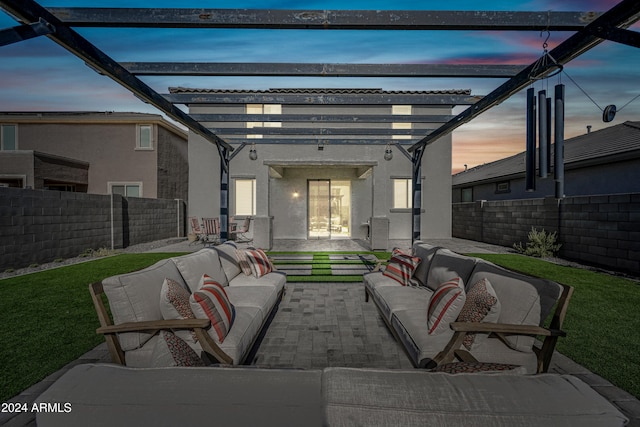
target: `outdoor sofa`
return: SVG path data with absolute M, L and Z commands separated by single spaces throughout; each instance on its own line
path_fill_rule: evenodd
M 282 298 L 286 281 L 286 273 L 271 270 L 270 262 L 262 252 L 229 242 L 210 248 L 205 248 L 193 253 L 160 261 L 149 267 L 135 272 L 109 277 L 89 287 L 101 326 L 96 332 L 104 334 L 113 363 L 134 367 L 156 367 L 182 365 L 195 365 L 215 363 L 237 365 L 245 362 L 261 332 L 275 312 Z M 103 293 L 107 298 L 111 316 L 104 305 Z M 247 257 L 247 252 L 256 257 Z
M 107 364 L 87 364 L 75 366 L 38 397 L 37 402 L 63 410 L 38 413 L 36 420 L 39 427 L 62 426 L 192 426 L 201 425 L 240 426 L 368 426 L 473 426 L 477 427 L 512 426 L 553 426 L 609 427 L 626 425 L 628 419 L 603 397 L 579 379 L 568 375 L 545 374 L 535 375 L 509 375 L 504 373 L 462 374 L 435 373 L 423 370 L 388 370 L 341 368 L 327 368 L 323 370 L 267 369 L 248 367 L 132 368 Z
M 446 249 L 416 241 L 411 255 L 396 251 L 385 271 L 369 272 L 364 275 L 365 300 L 373 299 L 381 315 L 416 367 L 429 368 L 455 361 L 480 362 L 505 365 L 501 368 L 514 367 L 527 373 L 547 372 L 557 339 L 565 334 L 561 328 L 573 288 L 547 280 L 516 273 L 483 260 L 458 254 Z M 544 337 L 541 347 L 535 346 L 537 336 Z

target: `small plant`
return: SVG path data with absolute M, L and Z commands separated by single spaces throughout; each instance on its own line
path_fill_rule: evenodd
M 8 268 L 3 272 L 7 273 L 11 273 L 15 272 L 15 269 L 13 268 Z
M 78 256 L 81 257 L 89 257 L 93 258 L 102 257 L 113 255 L 117 252 L 116 251 L 109 249 L 103 247 L 95 250 L 91 248 L 87 249 L 82 253 Z
M 529 256 L 537 257 L 541 258 L 554 256 L 560 249 L 561 245 L 557 243 L 557 232 L 548 233 L 543 229 L 539 231 L 533 226 L 531 230 L 528 234 L 528 241 L 524 247 L 521 242 L 514 244 L 513 246 L 516 252 Z
M 64 258 L 57 258 L 53 261 L 56 263 L 60 263 L 64 261 Z
M 29 268 L 36 268 L 40 265 L 37 263 L 33 263 L 29 265 Z

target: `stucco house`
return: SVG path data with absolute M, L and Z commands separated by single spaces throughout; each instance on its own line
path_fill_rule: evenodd
M 469 96 L 469 91 L 386 91 L 379 89 L 273 89 L 261 91 L 171 88 L 171 102 L 187 104 L 190 115 L 234 147 L 229 164 L 229 215 L 238 219 L 248 215 L 253 218 L 254 241 L 257 246 L 269 248 L 273 239 L 332 239 L 339 238 L 368 239 L 373 249 L 387 249 L 388 239 L 412 239 L 412 160 L 406 149 L 451 115 L 454 105 L 446 99 Z M 422 196 L 420 232 L 422 238 L 451 238 L 451 136 L 449 135 L 426 147 L 422 160 Z M 194 133 L 189 133 L 189 216 L 218 216 L 223 202 L 219 196 L 222 169 L 221 154 L 217 147 Z M 361 134 L 369 132 L 377 136 L 364 139 Z
M 0 186 L 82 192 L 94 194 L 119 194 L 130 197 L 137 197 L 187 200 L 188 195 L 188 162 L 187 133 L 159 115 L 139 113 L 93 112 L 0 112 Z
M 568 139 L 564 143 L 564 158 L 564 196 L 573 196 L 630 193 L 640 192 L 640 122 L 628 121 L 623 123 Z M 545 179 L 537 177 L 535 191 L 526 191 L 525 174 L 525 151 L 510 157 L 472 168 L 454 175 L 452 179 L 452 198 L 454 203 L 484 200 L 499 200 L 540 198 L 555 195 L 554 171 Z

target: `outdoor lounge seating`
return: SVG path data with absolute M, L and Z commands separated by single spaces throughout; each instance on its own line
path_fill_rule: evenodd
M 231 217 L 230 239 L 239 242 L 248 242 L 252 241 L 252 238 L 248 236 L 250 229 L 252 217 L 248 216 L 242 220 L 241 226 L 235 222 L 235 218 Z
M 211 248 L 205 248 L 194 253 L 161 261 L 141 271 L 110 277 L 89 287 L 101 326 L 96 332 L 104 334 L 113 362 L 133 367 L 172 366 L 176 356 L 171 350 L 171 344 L 179 343 L 186 350 L 179 356 L 204 355 L 204 362 L 238 365 L 245 361 L 261 331 L 277 308 L 284 291 L 286 275 L 280 272 L 270 272 L 262 264 L 261 278 L 254 274 L 251 258 L 242 270 L 237 256 L 245 250 L 230 242 Z M 109 315 L 102 298 L 103 293 L 107 297 L 113 320 Z M 171 331 L 176 336 L 164 334 L 159 331 Z M 191 310 L 183 311 L 190 304 Z M 201 362 L 191 359 L 195 365 Z
M 101 425 L 135 426 L 144 425 L 171 425 L 278 426 L 461 426 L 492 427 L 498 425 L 537 426 L 624 426 L 628 419 L 603 397 L 579 379 L 573 376 L 549 374 L 536 375 L 478 374 L 455 375 L 422 371 L 327 368 L 323 370 L 297 370 L 211 367 L 138 369 L 106 364 L 85 364 L 73 367 L 38 398 L 36 402 L 70 404 L 70 412 L 39 412 L 36 419 L 39 427 Z
M 416 367 L 431 368 L 457 360 L 508 364 L 521 367 L 528 373 L 547 372 L 558 337 L 566 335 L 561 329 L 573 288 L 550 281 L 515 273 L 485 261 L 457 254 L 445 249 L 418 242 L 413 246 L 414 262 L 420 261 L 415 270 L 406 272 L 407 285 L 403 286 L 394 276 L 392 268 L 387 274 L 379 271 L 364 274 L 365 300 L 372 298 L 383 318 Z M 480 316 L 472 321 L 458 317 L 464 307 L 468 295 L 472 303 L 482 299 L 492 302 Z M 543 336 L 543 342 L 540 348 L 534 345 L 536 336 Z M 555 306 L 549 327 L 543 326 Z M 472 288 L 481 286 L 482 290 Z

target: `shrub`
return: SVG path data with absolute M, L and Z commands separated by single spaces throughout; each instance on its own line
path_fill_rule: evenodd
M 528 235 L 528 241 L 524 248 L 521 242 L 520 242 L 513 245 L 514 249 L 519 253 L 529 256 L 538 257 L 550 257 L 555 255 L 559 250 L 562 245 L 557 243 L 557 232 L 547 233 L 543 228 L 540 232 L 533 226 Z

